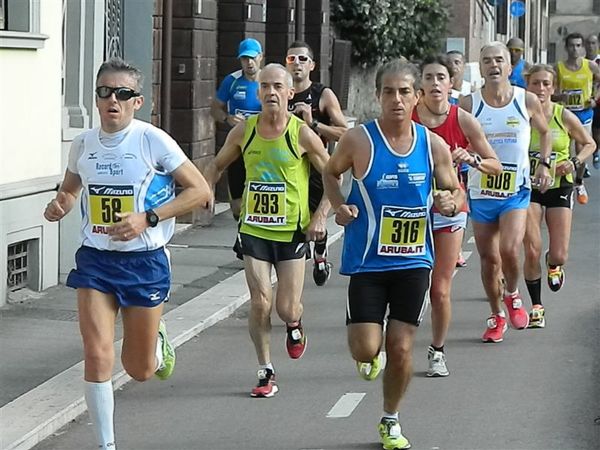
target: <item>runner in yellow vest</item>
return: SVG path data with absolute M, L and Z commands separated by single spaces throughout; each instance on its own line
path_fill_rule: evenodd
M 565 47 L 568 55 L 566 61 L 559 61 L 556 66 L 558 93 L 554 99 L 559 102 L 576 115 L 588 133 L 591 135 L 594 101 L 594 83 L 600 83 L 600 69 L 596 63 L 585 59 L 584 38 L 580 33 L 570 33 L 565 39 Z M 588 203 L 588 195 L 583 182 L 584 172 L 587 172 L 586 164 L 582 164 L 576 175 L 575 187 L 578 203 L 583 204 Z M 575 149 L 581 152 L 581 147 Z
M 301 322 L 303 307 L 301 301 L 308 241 L 322 239 L 325 231 L 312 226 L 308 203 L 309 161 L 321 174 L 329 157 L 319 137 L 300 119 L 288 112 L 288 102 L 294 94 L 292 77 L 281 64 L 269 64 L 259 74 L 259 96 L 262 106 L 261 112 L 236 125 L 229 134 L 223 147 L 207 168 L 205 175 L 210 186 L 215 184 L 229 164 L 242 155 L 246 171 L 246 182 L 242 200 L 238 241 L 244 262 L 247 282 L 251 297 L 249 327 L 259 363 L 258 384 L 251 392 L 251 397 L 272 397 L 278 390 L 270 354 L 270 339 L 272 300 L 271 269 L 275 268 L 278 280 L 276 299 L 276 311 L 287 326 L 286 348 L 290 357 L 297 360 L 304 354 L 307 342 Z M 319 208 L 328 202 L 321 201 Z
M 549 65 L 540 64 L 532 67 L 526 77 L 528 90 L 538 96 L 552 136 L 551 171 L 554 180 L 547 192 L 542 193 L 533 185 L 530 203 L 527 213 L 527 222 L 524 240 L 525 252 L 524 277 L 532 303 L 532 309 L 530 313 L 529 328 L 545 328 L 545 313 L 541 298 L 541 279 L 542 271 L 540 262 L 542 246 L 541 227 L 542 219 L 545 218 L 549 236 L 549 249 L 545 256 L 548 285 L 551 291 L 557 292 L 565 282 L 565 273 L 563 267 L 567 260 L 572 218 L 573 196 L 573 179 L 572 174 L 595 149 L 596 145 L 576 116 L 563 106 L 552 102 L 551 97 L 554 92 L 555 70 Z M 530 146 L 531 175 L 535 172 L 539 159 L 540 140 L 538 131 L 532 128 Z M 570 142 L 572 138 L 582 150 L 570 159 Z

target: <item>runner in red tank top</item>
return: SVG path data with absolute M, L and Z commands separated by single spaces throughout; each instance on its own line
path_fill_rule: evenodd
M 452 84 L 450 75 L 451 69 L 446 56 L 427 57 L 422 65 L 421 98 L 417 107 L 413 111 L 413 120 L 426 126 L 432 131 L 442 137 L 450 147 L 454 162 L 457 168 L 464 162 L 470 165 L 473 170 L 497 174 L 501 172 L 501 166 L 488 142 L 478 121 L 469 113 L 448 102 L 449 94 Z M 430 292 L 433 340 L 428 350 L 429 369 L 426 374 L 431 377 L 448 376 L 449 372 L 446 365 L 446 357 L 444 353 L 444 344 L 448 331 L 451 315 L 450 293 L 453 273 L 460 250 L 467 221 L 467 207 L 466 205 L 452 217 L 445 217 L 434 210 L 434 231 L 435 259 Z

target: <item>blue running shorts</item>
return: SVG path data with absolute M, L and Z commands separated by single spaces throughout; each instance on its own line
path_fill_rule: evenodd
M 470 215 L 472 220 L 482 223 L 497 223 L 502 215 L 512 210 L 519 209 L 526 209 L 529 207 L 531 190 L 523 187 L 517 194 L 505 199 L 473 199 L 469 198 Z
M 90 247 L 82 246 L 76 253 L 76 268 L 71 271 L 66 282 L 67 286 L 74 288 L 88 288 L 97 290 L 101 292 L 114 295 L 120 307 L 155 307 L 168 300 L 170 288 L 171 274 L 169 257 L 166 249 L 162 247 L 151 251 L 139 252 L 122 252 L 98 250 Z

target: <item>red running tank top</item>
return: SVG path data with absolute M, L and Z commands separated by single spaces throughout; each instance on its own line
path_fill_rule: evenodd
M 435 133 L 444 139 L 444 140 L 450 147 L 451 152 L 458 148 L 458 147 L 467 149 L 469 147 L 469 143 L 460 126 L 458 119 L 458 110 L 460 108 L 456 105 L 449 104 L 449 110 L 445 121 L 437 127 L 429 128 L 429 130 Z M 412 113 L 412 120 L 420 124 L 425 125 L 421 121 L 418 115 L 417 108 L 415 107 Z M 468 207 L 466 201 L 461 211 L 468 211 Z M 465 190 L 464 186 L 461 180 L 461 188 Z M 460 177 L 457 167 L 457 172 L 460 181 Z M 437 212 L 437 210 L 434 206 L 434 211 Z

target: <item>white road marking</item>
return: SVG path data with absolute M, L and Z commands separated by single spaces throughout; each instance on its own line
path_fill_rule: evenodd
M 470 244 L 471 244 L 475 243 L 475 239 L 474 236 L 471 236 L 468 240 L 467 242 Z
M 331 418 L 338 418 L 347 417 L 351 415 L 354 410 L 366 394 L 364 393 L 346 393 L 340 398 L 327 414 L 326 417 Z

